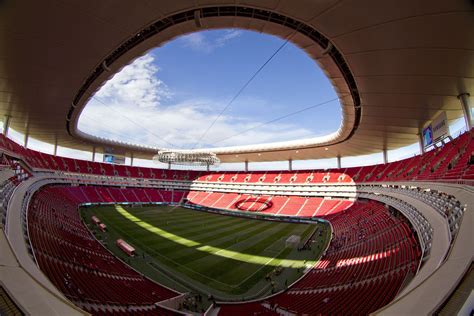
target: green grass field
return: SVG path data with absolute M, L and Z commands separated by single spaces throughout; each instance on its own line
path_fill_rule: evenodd
M 328 227 L 322 224 L 300 224 L 259 220 L 208 213 L 178 207 L 162 206 L 134 207 L 117 205 L 81 209 L 83 218 L 99 239 L 114 253 L 139 271 L 161 283 L 180 291 L 190 291 L 207 294 L 213 294 L 216 298 L 233 299 L 260 297 L 281 289 L 295 281 L 303 272 L 305 268 L 314 264 L 319 257 L 329 239 L 330 233 Z M 311 250 L 299 251 L 285 246 L 286 239 L 292 235 L 301 236 L 301 240 L 306 240 L 316 228 L 323 232 Z M 117 238 L 122 238 L 134 247 L 137 254 L 135 258 L 130 258 L 114 245 Z M 92 224 L 90 219 L 93 214 L 109 227 L 107 233 L 102 233 Z

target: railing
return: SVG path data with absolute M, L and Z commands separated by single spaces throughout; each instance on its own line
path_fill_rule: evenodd
M 402 213 L 410 222 L 417 233 L 422 252 L 422 256 L 423 260 L 419 262 L 425 261 L 429 258 L 431 250 L 433 237 L 433 228 L 429 222 L 416 208 L 402 200 L 389 196 L 380 194 L 372 193 L 360 193 L 359 197 L 375 200 L 382 202 L 393 207 Z

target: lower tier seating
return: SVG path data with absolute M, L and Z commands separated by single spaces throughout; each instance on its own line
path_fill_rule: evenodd
M 28 211 L 28 226 L 31 244 L 39 267 L 50 279 L 52 283 L 76 304 L 95 314 L 102 313 L 93 307 L 97 305 L 109 307 L 106 313 L 121 314 L 125 307 L 151 307 L 156 302 L 180 295 L 151 281 L 134 271 L 112 255 L 94 238 L 82 222 L 77 209 L 78 204 L 86 202 L 165 202 L 180 201 L 185 197 L 190 201 L 210 206 L 228 204 L 230 210 L 238 200 L 244 200 L 249 211 L 256 211 L 250 206 L 258 201 L 273 201 L 276 213 L 303 216 L 307 214 L 324 218 L 333 225 L 333 238 L 324 256 L 305 276 L 286 291 L 265 301 L 248 304 L 222 305 L 220 311 L 221 315 L 270 314 L 283 310 L 303 314 L 364 314 L 375 311 L 393 299 L 400 289 L 416 272 L 421 255 L 410 227 L 403 217 L 393 214 L 380 202 L 361 200 L 356 201 L 299 197 L 261 197 L 203 192 L 166 191 L 147 188 L 126 188 L 95 186 L 50 186 L 40 190 L 33 198 Z M 161 314 L 156 310 L 142 309 L 143 314 Z M 121 310 L 110 310 L 114 306 L 119 306 Z M 341 299 L 352 304 L 341 304 Z M 365 296 L 365 303 L 360 302 Z M 304 208 L 311 206 L 309 211 Z
M 89 307 L 88 311 L 97 314 L 102 314 L 97 310 L 91 308 L 95 305 L 137 307 L 152 306 L 157 302 L 174 297 L 179 294 L 156 283 L 139 274 L 107 251 L 91 234 L 82 222 L 77 208 L 78 203 L 89 202 L 104 202 L 115 197 L 117 202 L 130 202 L 133 196 L 133 202 L 149 202 L 142 189 L 139 194 L 135 194 L 135 189 L 125 189 L 98 187 L 47 187 L 36 193 L 28 210 L 28 230 L 35 257 L 40 268 L 57 288 L 61 290 L 71 301 L 83 307 Z M 141 314 L 162 315 L 155 308 L 148 310 L 140 310 Z M 118 195 L 122 191 L 127 191 L 127 194 Z M 113 314 L 120 314 L 120 310 L 116 310 Z M 143 200 L 139 200 L 137 196 L 142 196 Z
M 269 196 L 228 193 L 192 191 L 187 195 L 188 203 L 198 205 L 214 208 L 242 211 L 258 212 L 272 214 L 298 216 L 304 217 L 321 216 L 337 213 L 346 209 L 353 204 L 353 200 L 315 197 L 283 196 Z

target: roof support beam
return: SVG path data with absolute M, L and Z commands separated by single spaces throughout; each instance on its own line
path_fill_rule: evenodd
M 96 148 L 97 147 L 93 146 L 92 151 L 92 162 L 95 162 L 96 152 Z
M 130 161 L 130 166 L 133 166 L 134 157 L 133 152 L 131 152 Z
M 383 158 L 384 164 L 387 164 L 388 162 L 388 153 L 387 149 L 383 149 Z
M 2 132 L 6 138 L 8 135 L 8 133 L 10 125 L 11 116 L 7 115 L 5 115 L 3 122 L 3 130 Z
M 425 150 L 423 142 L 423 137 L 422 132 L 421 130 L 418 134 L 419 142 L 420 154 L 424 154 L 425 152 Z
M 249 164 L 248 160 L 245 160 L 245 172 L 247 172 L 249 171 L 248 168 L 249 170 L 248 166 L 249 168 Z
M 58 142 L 56 137 L 55 141 L 53 155 L 56 156 L 57 156 Z
M 28 147 L 29 133 L 29 129 L 27 128 L 25 133 L 24 136 L 24 147 L 26 148 Z
M 288 162 L 288 167 L 289 171 L 293 171 L 292 159 L 289 159 Z
M 337 168 L 340 169 L 341 169 L 341 157 L 339 154 L 337 157 Z
M 201 16 L 201 10 L 195 10 L 194 13 L 194 17 L 195 25 L 197 28 L 201 28 L 202 27 Z
M 469 131 L 472 127 L 473 126 L 472 117 L 471 106 L 469 98 L 470 98 L 470 94 L 468 93 L 463 93 L 457 96 L 460 101 L 461 105 L 464 115 L 466 129 Z

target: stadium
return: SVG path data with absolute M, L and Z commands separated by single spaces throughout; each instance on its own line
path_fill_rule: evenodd
M 472 315 L 474 310 L 473 274 L 474 136 L 473 123 L 474 67 L 474 2 L 466 0 L 376 1 L 205 0 L 143 1 L 4 0 L 0 2 L 0 117 L 3 123 L 0 138 L 0 315 Z M 191 103 L 185 97 L 197 96 Z

